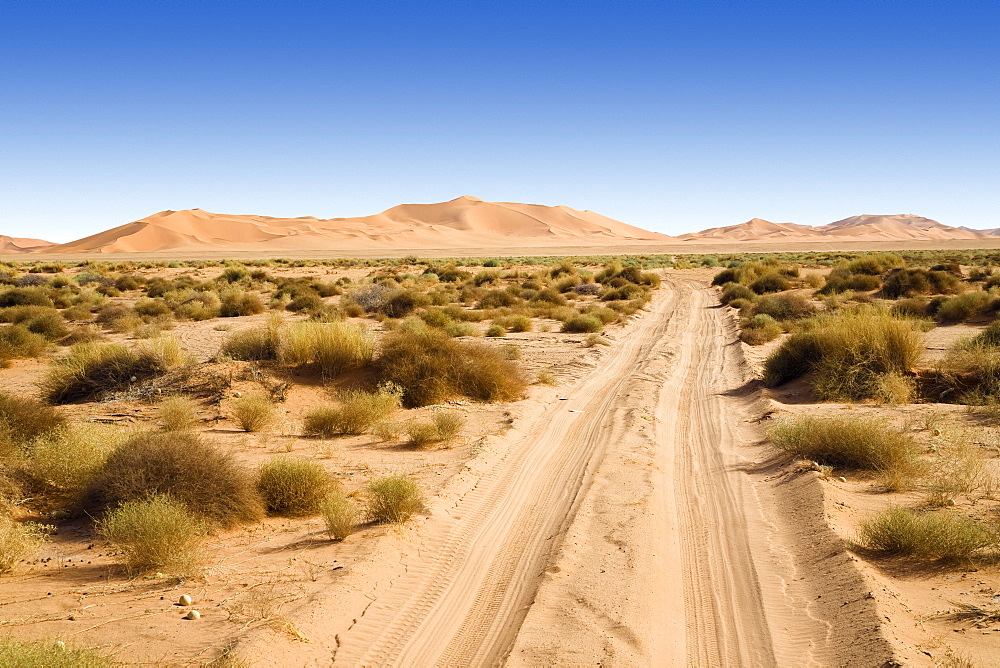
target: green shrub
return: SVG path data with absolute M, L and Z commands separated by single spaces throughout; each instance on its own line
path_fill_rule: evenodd
M 319 463 L 310 460 L 280 456 L 276 456 L 260 467 L 257 479 L 257 488 L 267 510 L 272 513 L 290 516 L 305 516 L 320 512 L 324 501 L 334 488 L 333 482 L 326 470 Z
M 490 347 L 480 344 L 457 342 L 438 330 L 427 328 L 422 330 L 393 332 L 384 339 L 382 352 L 375 365 L 383 381 L 391 382 L 403 389 L 403 404 L 412 407 L 438 403 L 451 396 L 464 395 L 480 401 L 507 401 L 519 398 L 523 392 L 526 382 L 516 363 L 505 359 Z
M 729 305 L 734 301 L 740 299 L 752 302 L 757 299 L 757 294 L 752 290 L 744 285 L 737 283 L 727 283 L 723 288 L 720 298 L 721 303 Z
M 790 289 L 791 285 L 788 280 L 776 272 L 772 272 L 763 275 L 752 282 L 749 286 L 752 291 L 757 294 L 764 294 L 784 291 Z
M 915 471 L 917 464 L 913 439 L 906 433 L 876 420 L 861 418 L 819 418 L 804 416 L 791 420 L 781 422 L 771 429 L 769 436 L 778 447 L 802 457 L 827 465 L 882 472 L 896 471 L 902 473 Z
M 132 438 L 110 455 L 95 475 L 84 498 L 83 507 L 94 514 L 123 502 L 139 500 L 154 494 L 165 494 L 186 506 L 189 511 L 215 525 L 226 527 L 257 520 L 263 511 L 255 491 L 250 473 L 229 454 L 189 433 L 143 433 Z
M 201 558 L 204 543 L 205 527 L 199 518 L 184 504 L 166 495 L 158 494 L 137 500 L 127 501 L 107 512 L 97 525 L 98 531 L 118 552 L 117 557 L 130 573 L 137 574 L 153 571 L 165 571 L 178 575 L 189 575 L 195 570 Z M 203 490 L 207 494 L 212 494 L 216 490 Z
M 457 435 L 465 423 L 465 419 L 458 413 L 450 412 L 438 412 L 433 415 L 430 421 L 413 421 L 406 426 L 410 444 L 417 447 L 424 447 L 431 444 L 450 441 Z
M 837 294 L 849 291 L 866 292 L 879 289 L 883 284 L 878 277 L 864 273 L 852 273 L 849 269 L 839 268 L 830 272 L 823 287 L 820 291 L 821 294 Z
M 0 668 L 109 668 L 117 664 L 92 649 L 68 648 L 64 642 L 53 640 L 27 640 L 8 637 L 0 639 Z
M 51 308 L 54 304 L 45 291 L 38 287 L 18 287 L 9 289 L 0 293 L 0 307 L 5 307 L 29 305 L 42 306 Z
M 68 356 L 56 361 L 40 383 L 42 394 L 51 403 L 62 404 L 98 396 L 110 392 L 121 390 L 132 384 L 158 376 L 184 362 L 184 358 L 176 342 L 171 339 L 161 340 L 132 349 L 116 344 L 81 343 L 73 345 Z
M 491 324 L 487 329 L 484 336 L 491 337 L 503 337 L 506 333 L 506 329 L 502 326 L 495 324 Z
M 587 333 L 598 332 L 603 329 L 604 325 L 603 321 L 598 316 L 588 314 L 586 315 L 579 315 L 571 318 L 563 323 L 561 331 L 573 333 Z
M 754 314 L 771 316 L 775 320 L 783 321 L 801 319 L 815 314 L 816 309 L 812 302 L 800 294 L 786 294 L 768 295 L 762 296 L 756 303 L 753 310 Z
M 319 509 L 324 519 L 328 533 L 332 539 L 339 541 L 343 540 L 354 531 L 359 515 L 357 507 L 351 499 L 338 490 L 328 494 L 321 503 Z
M 998 535 L 995 531 L 971 518 L 953 512 L 918 512 L 898 507 L 894 507 L 863 520 L 859 525 L 857 542 L 865 548 L 886 554 L 949 561 L 966 560 L 987 549 L 995 549 L 998 543 Z
M 750 345 L 760 345 L 775 339 L 782 333 L 782 328 L 771 315 L 763 314 L 757 314 L 744 325 L 740 334 L 740 339 L 744 342 Z
M 926 299 L 914 298 L 903 298 L 896 301 L 893 305 L 891 311 L 896 317 L 911 318 L 925 318 L 928 314 L 928 302 Z
M 277 417 L 277 411 L 275 403 L 270 397 L 260 394 L 252 394 L 233 399 L 230 406 L 231 417 L 242 430 L 249 432 L 258 432 L 272 425 Z
M 328 438 L 343 434 L 365 434 L 378 423 L 384 420 L 400 406 L 400 393 L 393 388 L 384 388 L 375 392 L 349 391 L 340 395 L 340 406 L 324 406 L 311 409 L 306 415 L 304 421 L 304 432 L 308 435 Z
M 439 411 L 432 416 L 432 422 L 437 430 L 441 441 L 449 441 L 456 437 L 463 427 L 465 423 L 465 418 L 460 414 L 456 412 L 444 411 Z
M 892 271 L 886 276 L 882 289 L 882 295 L 891 299 L 896 299 L 900 297 L 912 297 L 917 295 L 938 294 L 950 294 L 958 292 L 961 287 L 961 281 L 951 273 L 940 271 L 931 271 L 921 268 L 906 268 Z
M 774 386 L 804 375 L 818 396 L 826 400 L 877 398 L 883 393 L 886 377 L 905 377 L 909 374 L 921 351 L 921 336 L 912 321 L 897 319 L 885 312 L 867 308 L 821 315 L 801 322 L 802 330 L 791 335 L 765 363 L 765 384 Z
M 220 353 L 233 359 L 247 361 L 263 361 L 274 360 L 278 358 L 281 342 L 279 330 L 272 325 L 264 328 L 250 329 L 231 333 L 221 348 Z
M 367 513 L 369 521 L 380 523 L 400 523 L 405 522 L 424 507 L 422 495 L 416 482 L 407 476 L 398 475 L 385 477 L 373 480 L 369 483 L 366 489 Z

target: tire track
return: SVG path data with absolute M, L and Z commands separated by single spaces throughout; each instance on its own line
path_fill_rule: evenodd
M 500 663 L 509 652 L 555 546 L 572 520 L 593 469 L 607 447 L 625 430 L 625 420 L 614 404 L 635 370 L 658 347 L 677 304 L 677 291 L 663 290 L 652 308 L 602 361 L 600 366 L 566 391 L 570 400 L 549 406 L 522 437 L 480 477 L 476 486 L 450 507 L 435 511 L 420 531 L 419 548 L 404 557 L 405 573 L 383 592 L 358 622 L 341 636 L 336 662 L 349 665 L 479 665 Z

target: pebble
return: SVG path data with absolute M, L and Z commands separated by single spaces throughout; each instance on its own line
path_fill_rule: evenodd
M 201 616 L 199 610 L 190 610 L 184 617 L 184 619 L 191 620 L 198 620 Z
M 192 597 L 186 594 L 179 598 L 178 604 L 182 606 L 188 606 L 192 604 Z

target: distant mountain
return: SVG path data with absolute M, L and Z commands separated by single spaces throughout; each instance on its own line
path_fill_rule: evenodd
M 198 209 L 166 211 L 78 240 L 45 248 L 50 253 L 95 253 L 180 251 L 304 251 L 308 250 L 449 249 L 496 247 L 498 252 L 513 251 L 520 247 L 575 246 L 594 246 L 663 241 L 669 241 L 671 237 L 634 227 L 590 211 L 579 211 L 568 207 L 510 203 L 497 203 L 466 196 L 439 204 L 404 204 L 371 216 L 355 218 L 278 218 L 250 215 L 215 214 Z

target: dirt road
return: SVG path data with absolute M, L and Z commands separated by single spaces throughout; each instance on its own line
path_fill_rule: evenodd
M 836 618 L 845 609 L 822 594 L 854 586 L 844 560 L 837 560 L 837 573 L 811 570 L 794 534 L 777 518 L 784 493 L 748 473 L 745 451 L 757 428 L 749 424 L 756 401 L 740 390 L 745 381 L 734 333 L 705 284 L 669 276 L 652 307 L 591 367 L 526 410 L 500 444 L 479 455 L 431 505 L 429 518 L 413 531 L 397 537 L 385 552 L 393 567 L 357 574 L 355 586 L 328 593 L 340 603 L 359 609 L 347 622 L 322 617 L 333 605 L 320 599 L 310 600 L 311 636 L 323 641 L 321 626 L 329 630 L 330 657 L 339 665 L 538 665 L 551 663 L 621 665 L 830 665 L 852 660 L 851 652 L 879 653 L 854 638 L 873 634 L 870 608 L 849 609 L 852 621 Z M 801 526 L 812 549 L 825 549 L 822 527 Z M 822 523 L 822 512 L 802 521 Z

